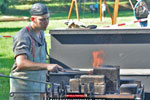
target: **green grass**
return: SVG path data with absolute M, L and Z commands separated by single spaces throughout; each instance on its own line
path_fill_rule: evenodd
M 0 44 L 1 42 L 0 49 L 0 73 L 2 74 L 9 75 L 11 66 L 12 66 L 13 62 L 13 57 L 12 50 L 11 46 L 12 47 L 10 43 L 12 43 L 12 39 L 6 40 L 8 39 L 0 39 Z M 4 98 L 2 99 L 0 99 L 1 100 L 8 100 L 9 86 L 9 79 L 4 78 L 0 78 L 0 98 Z
M 9 75 L 11 68 L 14 62 L 13 54 L 12 49 L 13 39 L 11 38 L 0 38 L 0 74 L 2 74 Z M 68 10 L 65 10 L 65 13 L 63 9 L 67 9 L 65 7 L 59 8 L 57 7 L 61 7 L 56 3 L 52 3 L 54 4 L 48 4 L 46 5 L 50 8 L 51 14 L 50 23 L 45 33 L 48 34 L 50 29 L 59 28 L 67 28 L 67 26 L 63 23 L 68 20 L 67 19 L 68 14 Z M 106 16 L 104 21 L 100 22 L 99 14 L 90 13 L 86 7 L 87 10 L 84 11 L 86 11 L 83 15 L 83 12 L 79 14 L 81 19 L 79 20 L 82 22 L 86 24 L 87 25 L 97 25 L 98 27 L 102 27 L 106 26 L 111 25 L 111 19 L 108 14 L 107 12 L 106 15 Z M 29 22 L 27 21 L 15 21 L 13 22 L 0 22 L 0 36 L 5 35 L 15 35 L 21 28 L 26 26 Z M 0 18 L 2 18 L 5 16 L 11 16 L 16 17 L 29 16 L 29 10 L 31 6 L 32 5 L 28 5 L 24 4 L 26 5 L 15 5 L 15 7 L 11 6 L 9 10 L 7 11 L 5 15 L 0 15 Z M 9 96 L 9 79 L 0 77 L 0 100 L 8 100 Z M 125 11 L 119 10 L 119 12 L 118 16 L 117 23 L 121 23 L 128 22 L 135 20 L 134 16 L 133 18 L 133 14 L 132 10 Z M 48 44 L 48 51 L 51 46 L 50 42 L 51 40 L 49 36 L 46 36 L 46 40 Z M 74 9 L 70 18 L 76 20 L 76 15 Z M 124 26 L 122 27 L 138 27 L 138 25 L 136 24 L 133 24 Z M 66 6 L 67 4 L 69 8 L 70 3 L 66 3 Z M 107 4 L 114 4 L 111 2 Z M 113 9 L 111 7 L 111 13 Z M 127 2 L 123 2 L 121 3 L 125 3 Z M 88 6 L 88 3 L 87 4 Z

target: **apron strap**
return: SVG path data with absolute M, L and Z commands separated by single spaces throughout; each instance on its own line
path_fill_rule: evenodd
M 32 42 L 33 54 L 33 60 L 34 62 L 35 54 L 35 48 L 34 41 L 29 31 L 29 27 L 27 25 L 26 28 L 28 32 L 30 38 Z

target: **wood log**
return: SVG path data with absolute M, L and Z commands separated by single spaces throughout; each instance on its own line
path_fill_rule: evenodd
M 29 21 L 30 20 L 29 17 L 23 17 L 17 18 L 13 17 L 15 18 L 2 18 L 1 17 L 0 22 L 4 22 L 15 21 Z

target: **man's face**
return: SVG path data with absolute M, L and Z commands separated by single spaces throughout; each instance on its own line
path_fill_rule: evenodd
M 49 23 L 49 16 L 51 15 L 48 14 L 44 14 L 46 15 L 38 16 L 34 16 L 34 18 L 35 18 L 33 22 L 37 29 L 42 30 L 46 30 L 47 27 Z

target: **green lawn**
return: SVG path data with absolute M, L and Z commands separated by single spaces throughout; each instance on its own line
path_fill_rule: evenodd
M 12 48 L 13 38 L 0 38 L 0 74 L 9 75 L 10 71 L 14 61 L 13 56 Z M 87 25 L 97 25 L 99 28 L 102 27 L 106 26 L 111 25 L 111 20 L 107 13 L 104 21 L 102 22 L 100 22 L 99 16 L 100 15 L 87 12 L 83 14 L 82 12 L 80 15 L 80 21 L 86 24 Z M 26 26 L 29 22 L 27 21 L 16 21 L 14 22 L 0 22 L 0 36 L 7 35 L 15 35 L 17 31 L 19 31 L 21 28 Z M 66 21 L 67 21 L 68 12 L 67 11 L 65 12 L 61 11 L 59 14 L 59 11 L 55 11 L 57 12 L 51 12 L 50 24 L 45 32 L 47 34 L 48 34 L 50 29 L 59 28 L 67 28 L 67 26 L 63 23 Z M 0 18 L 2 18 L 5 16 L 14 16 L 18 17 L 25 16 L 29 16 L 28 9 L 32 6 L 30 5 L 16 5 L 16 8 L 11 7 L 6 15 L 0 15 Z M 9 96 L 9 79 L 0 77 L 0 100 L 8 100 Z M 129 22 L 135 20 L 133 13 L 131 10 L 125 11 L 120 11 L 119 9 L 119 12 L 117 21 L 118 25 L 120 23 Z M 48 50 L 51 46 L 50 41 L 50 37 L 48 36 L 46 36 L 46 40 L 48 44 Z M 129 24 L 131 25 L 122 26 L 125 27 L 138 27 L 138 24 Z M 50 5 L 48 4 L 49 7 L 53 7 L 52 10 L 56 9 L 57 5 L 58 4 L 52 5 Z M 74 11 L 73 10 L 71 18 L 76 19 L 76 15 Z M 25 8 L 27 9 L 22 9 Z

